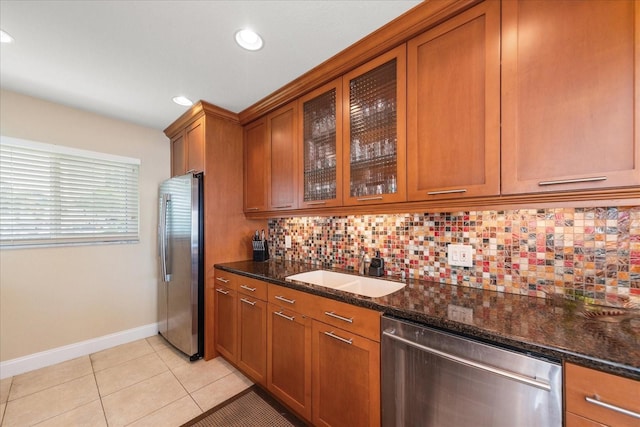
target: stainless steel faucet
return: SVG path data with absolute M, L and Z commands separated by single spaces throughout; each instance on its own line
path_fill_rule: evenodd
M 365 251 L 361 251 L 361 253 L 359 263 L 359 274 L 365 275 L 367 270 L 366 266 L 367 260 L 367 255 Z

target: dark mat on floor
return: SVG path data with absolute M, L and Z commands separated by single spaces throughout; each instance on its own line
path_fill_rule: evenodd
M 258 387 L 254 385 L 242 393 L 211 409 L 183 425 L 182 427 L 254 427 L 303 427 L 307 425 Z

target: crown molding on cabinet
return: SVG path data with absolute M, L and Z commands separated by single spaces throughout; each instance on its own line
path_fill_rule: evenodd
M 170 138 L 180 131 L 186 126 L 200 117 L 205 113 L 209 116 L 213 116 L 236 123 L 238 123 L 239 119 L 238 114 L 232 112 L 223 108 L 214 105 L 202 100 L 200 100 L 178 118 L 164 130 L 165 135 Z
M 405 42 L 409 39 L 459 13 L 481 2 L 481 0 L 427 0 L 412 9 L 334 56 L 241 112 L 238 115 L 241 124 L 244 125 L 289 102 L 359 66 L 379 55 Z

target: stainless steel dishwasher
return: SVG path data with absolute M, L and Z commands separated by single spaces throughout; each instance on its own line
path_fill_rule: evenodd
M 385 316 L 382 320 L 382 337 L 381 348 L 382 426 L 463 427 L 467 426 L 482 427 L 547 427 L 562 426 L 562 369 L 560 364 L 486 344 L 466 338 Z

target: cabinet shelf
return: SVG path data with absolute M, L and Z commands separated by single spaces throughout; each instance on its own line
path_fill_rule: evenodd
M 318 176 L 322 176 L 323 175 L 327 176 L 332 174 L 335 175 L 336 171 L 336 166 L 335 165 L 331 166 L 330 166 L 312 169 L 306 170 L 304 172 L 305 176 L 305 180 L 307 178 L 318 178 Z
M 369 170 L 379 168 L 385 168 L 388 166 L 393 166 L 395 170 L 396 158 L 396 153 L 393 154 L 377 157 L 370 159 L 356 160 L 352 160 L 351 166 L 352 174 L 365 170 Z

